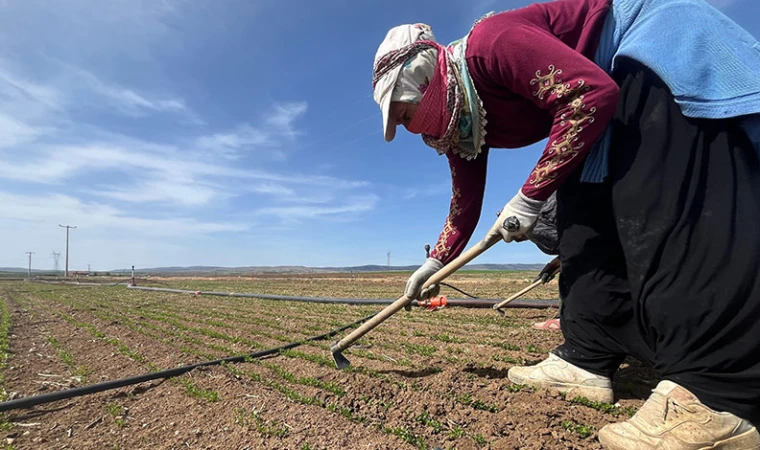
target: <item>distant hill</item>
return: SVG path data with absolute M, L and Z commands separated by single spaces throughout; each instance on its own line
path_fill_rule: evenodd
M 7 267 L 0 267 L 0 273 L 21 273 L 25 274 L 29 272 L 27 268 Z M 32 269 L 32 273 L 53 273 L 53 270 L 42 270 Z
M 141 274 L 149 273 L 154 274 L 181 275 L 199 274 L 220 275 L 268 273 L 292 273 L 296 274 L 313 273 L 377 272 L 404 271 L 412 271 L 417 269 L 418 265 L 396 266 L 374 265 L 364 265 L 360 266 L 340 267 L 277 266 L 255 266 L 233 267 L 209 266 L 177 266 L 146 268 L 135 268 Z M 463 270 L 502 271 L 533 271 L 542 269 L 545 264 L 476 264 L 464 266 Z M 27 268 L 0 267 L 0 273 L 15 274 L 27 274 Z M 118 269 L 107 271 L 96 271 L 97 275 L 106 272 L 113 274 L 129 274 L 132 269 Z M 40 274 L 53 273 L 49 270 L 38 270 L 32 269 L 33 274 Z
M 330 273 L 365 272 L 412 271 L 417 269 L 418 265 L 396 266 L 374 265 L 363 265 L 361 266 L 337 267 L 278 266 L 256 266 L 234 267 L 200 266 L 143 268 L 136 269 L 140 272 L 176 274 L 191 273 L 215 273 L 220 275 L 236 273 Z M 545 264 L 476 264 L 464 266 L 463 270 L 506 271 L 533 271 L 542 269 Z

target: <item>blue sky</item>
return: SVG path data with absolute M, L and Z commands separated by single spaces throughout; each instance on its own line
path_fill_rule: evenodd
M 446 159 L 403 130 L 391 145 L 382 141 L 380 112 L 371 97 L 371 67 L 376 48 L 390 27 L 403 23 L 428 22 L 442 43 L 460 38 L 480 14 L 523 6 L 530 2 L 513 0 L 472 2 L 445 0 L 359 2 L 344 0 L 222 0 L 130 0 L 49 2 L 45 0 L 0 0 L 0 266 L 26 266 L 26 251 L 34 251 L 34 268 L 53 268 L 52 251 L 64 252 L 65 233 L 57 224 L 72 224 L 70 268 L 103 270 L 168 265 L 338 265 L 385 264 L 389 250 L 392 264 L 417 264 L 424 260 L 424 243 L 434 244 L 448 211 L 450 182 Z M 493 222 L 495 212 L 517 191 L 541 153 L 542 144 L 523 149 L 492 151 L 483 217 L 473 239 L 481 238 Z M 477 262 L 544 262 L 549 259 L 529 243 L 497 245 Z M 760 10 L 757 0 L 712 0 L 713 4 L 758 37 Z

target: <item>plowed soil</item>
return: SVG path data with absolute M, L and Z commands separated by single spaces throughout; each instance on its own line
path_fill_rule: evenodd
M 634 362 L 625 365 L 616 378 L 617 405 L 591 404 L 580 399 L 564 399 L 555 393 L 511 384 L 506 373 L 512 365 L 538 362 L 562 340 L 561 333 L 532 329 L 531 323 L 554 316 L 556 310 L 509 309 L 505 319 L 489 309 L 450 308 L 431 312 L 420 309 L 399 312 L 344 353 L 353 365 L 343 372 L 336 369 L 328 348 L 333 340 L 309 343 L 265 359 L 198 369 L 177 378 L 150 382 L 8 412 L 2 416 L 0 443 L 7 449 L 434 449 L 600 449 L 595 433 L 605 424 L 626 419 L 639 407 L 656 380 Z M 383 307 L 303 303 L 148 292 L 116 287 L 83 287 L 4 282 L 0 288 L 7 341 L 0 335 L 0 346 L 7 354 L 1 369 L 5 400 L 47 393 L 229 356 L 242 355 L 318 335 L 376 312 Z M 302 276 L 255 280 L 171 280 L 172 287 L 215 288 L 233 291 L 286 292 L 296 278 L 302 295 L 361 296 L 355 275 L 327 279 Z M 403 280 L 396 274 L 377 278 L 376 285 L 365 297 L 394 296 Z M 504 280 L 480 286 L 481 293 L 506 296 Z M 513 292 L 533 281 L 523 274 L 509 285 Z M 469 277 L 458 280 L 466 286 Z

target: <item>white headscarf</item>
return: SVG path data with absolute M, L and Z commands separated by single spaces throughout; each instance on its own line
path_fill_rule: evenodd
M 421 23 L 396 26 L 390 30 L 376 52 L 373 70 L 373 97 L 380 107 L 383 119 L 383 128 L 386 141 L 390 141 L 395 137 L 396 125 L 389 117 L 391 99 L 403 65 L 409 57 L 409 50 L 414 43 L 421 41 L 430 41 L 435 42 L 435 37 L 430 26 Z M 421 99 L 421 95 L 414 94 L 410 89 L 407 96 Z M 402 87 L 398 95 L 406 95 L 407 87 Z M 419 51 L 413 51 L 410 53 L 419 53 Z M 412 84 L 407 85 L 411 89 Z
M 408 60 L 403 65 L 401 71 L 394 86 L 392 96 L 392 101 L 408 102 L 419 104 L 434 74 L 438 51 L 434 49 L 428 49 L 419 53 Z
M 470 76 L 465 57 L 468 35 L 444 47 L 437 43 L 430 27 L 424 24 L 398 26 L 390 30 L 376 53 L 373 74 L 374 97 L 382 111 L 385 140 L 390 141 L 395 137 L 396 125 L 389 117 L 390 101 L 406 101 L 419 104 L 423 101 L 423 93 L 427 93 L 433 109 L 441 107 L 442 113 L 438 118 L 434 112 L 421 115 L 422 111 L 418 110 L 416 118 L 421 122 L 415 128 L 421 130 L 423 141 L 441 154 L 451 151 L 469 160 L 480 154 L 485 144 L 486 128 L 486 111 Z M 444 92 L 435 87 L 435 92 L 430 91 L 429 86 L 432 81 L 440 85 Z M 443 81 L 439 83 L 434 77 L 436 71 Z M 490 13 L 477 21 L 475 25 L 492 14 Z M 448 123 L 435 123 L 442 118 Z

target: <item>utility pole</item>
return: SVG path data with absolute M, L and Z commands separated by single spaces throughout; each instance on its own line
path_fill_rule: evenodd
M 59 262 L 60 252 L 52 252 L 52 256 L 54 260 L 54 271 L 56 272 L 56 276 L 59 269 Z
M 389 251 L 387 254 L 387 266 L 390 267 L 390 257 L 391 253 Z
M 33 252 L 26 252 L 28 255 L 28 277 L 31 278 L 31 271 L 32 259 L 32 255 L 35 253 Z
M 69 263 L 69 230 L 73 228 L 74 229 L 78 228 L 76 226 L 64 225 L 60 225 L 59 223 L 59 227 L 64 228 L 66 228 L 66 243 L 65 266 L 65 276 L 68 277 L 69 269 L 68 271 Z

